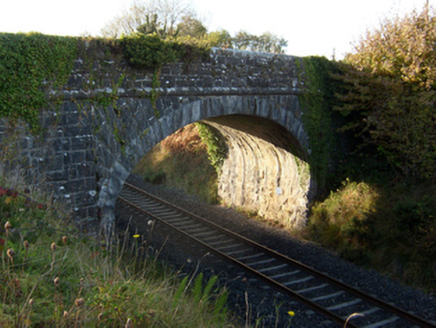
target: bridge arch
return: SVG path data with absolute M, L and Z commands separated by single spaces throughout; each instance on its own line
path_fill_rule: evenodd
M 229 155 L 224 164 L 219 183 L 219 195 L 226 203 L 256 211 L 261 215 L 275 217 L 289 226 L 298 227 L 305 223 L 305 216 L 308 204 L 316 192 L 316 185 L 311 177 L 307 161 L 308 151 L 308 138 L 304 129 L 297 95 L 226 95 L 194 98 L 179 97 L 177 108 L 163 109 L 161 118 L 151 117 L 146 129 L 131 132 L 124 136 L 124 150 L 118 153 L 109 169 L 109 173 L 101 184 L 97 205 L 102 211 L 103 215 L 101 225 L 107 228 L 115 222 L 114 213 L 115 202 L 124 183 L 133 168 L 145 154 L 161 141 L 179 129 L 191 123 L 201 121 L 216 128 L 224 137 L 229 148 Z M 141 102 L 129 106 L 143 107 Z M 108 151 L 103 146 L 99 152 Z

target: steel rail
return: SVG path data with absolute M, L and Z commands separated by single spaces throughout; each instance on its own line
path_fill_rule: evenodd
M 315 311 L 336 322 L 343 326 L 346 324 L 346 320 L 332 312 L 324 308 L 304 297 L 296 293 L 290 289 L 247 265 L 228 255 L 210 246 L 206 243 L 183 231 L 148 211 L 143 209 L 120 196 L 119 199 L 123 202 L 137 210 L 167 226 L 182 235 L 201 245 L 203 247 L 212 253 L 252 274 L 256 277 L 265 281 L 281 292 L 292 297 L 301 303 L 307 306 Z M 347 323 L 346 327 L 356 328 L 358 327 L 350 323 Z
M 320 272 L 265 246 L 259 244 L 247 238 L 207 220 L 153 195 L 129 183 L 125 183 L 125 186 L 171 208 L 226 234 L 247 244 L 277 259 L 295 267 L 329 284 L 337 287 L 361 299 L 371 303 L 378 307 L 394 314 L 408 321 L 419 325 L 426 328 L 435 328 L 435 325 L 406 311 L 376 298 Z M 252 273 L 273 286 L 282 292 L 290 295 L 316 311 L 343 325 L 346 321 L 333 313 L 324 309 L 315 303 L 294 292 L 287 287 L 280 284 L 274 280 L 239 261 L 217 250 L 203 242 L 168 223 L 149 212 L 141 208 L 121 197 L 118 197 L 124 202 L 154 218 L 191 239 L 201 244 L 212 252 L 225 259 Z M 355 327 L 351 324 L 347 323 L 347 327 Z M 330 313 L 323 313 L 327 311 Z

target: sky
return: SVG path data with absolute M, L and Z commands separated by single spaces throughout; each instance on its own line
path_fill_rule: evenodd
M 315 55 L 341 59 L 344 54 L 353 50 L 353 46 L 367 31 L 378 27 L 386 17 L 403 16 L 415 9 L 421 11 L 427 1 L 436 9 L 436 0 L 266 0 L 184 0 L 189 2 L 196 11 L 200 18 L 203 18 L 209 31 L 225 29 L 233 35 L 241 30 L 258 35 L 269 32 L 288 41 L 288 46 L 285 51 L 288 55 L 301 56 Z M 77 36 L 86 34 L 97 35 L 106 24 L 132 4 L 131 0 L 0 0 L 0 32 L 16 33 L 21 32 L 40 32 L 45 34 Z

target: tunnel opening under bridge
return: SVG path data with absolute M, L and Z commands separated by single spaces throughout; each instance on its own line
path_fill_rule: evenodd
M 299 228 L 305 225 L 307 208 L 315 192 L 314 183 L 311 179 L 305 153 L 298 140 L 283 126 L 269 119 L 251 115 L 234 114 L 211 117 L 198 122 L 211 128 L 221 141 L 221 147 L 225 147 L 225 154 L 218 171 L 216 191 L 220 203 L 247 213 L 254 214 L 259 217 L 288 228 Z M 163 140 L 147 154 L 144 158 L 153 153 L 155 148 L 168 144 L 168 139 L 172 138 L 171 143 L 173 148 L 178 148 L 173 143 L 178 142 L 185 145 L 178 147 L 183 150 L 193 142 L 183 131 L 188 127 L 186 126 Z M 161 162 L 157 161 L 154 166 L 156 170 L 152 182 L 156 184 L 165 184 L 165 173 L 158 167 Z M 195 159 L 192 164 L 193 179 L 196 179 L 195 165 L 203 165 Z M 160 149 L 165 155 L 155 155 L 163 157 L 172 155 Z M 131 172 L 138 172 L 137 168 Z
M 196 122 L 202 122 L 216 129 L 223 136 L 229 150 L 228 155 L 223 163 L 218 189 L 220 198 L 230 206 L 245 208 L 262 216 L 272 218 L 292 228 L 297 228 L 305 224 L 308 205 L 316 193 L 316 182 L 312 175 L 307 160 L 311 151 L 308 138 L 302 118 L 304 113 L 300 106 L 297 95 L 280 95 L 228 95 L 208 97 L 179 97 L 159 98 L 156 108 L 162 108 L 157 116 L 148 99 L 127 98 L 119 108 L 120 115 L 111 115 L 111 121 L 101 126 L 99 140 L 96 146 L 96 161 L 99 175 L 96 207 L 101 213 L 100 226 L 104 229 L 111 229 L 115 221 L 114 211 L 116 201 L 124 183 L 137 163 L 160 142 L 181 128 Z

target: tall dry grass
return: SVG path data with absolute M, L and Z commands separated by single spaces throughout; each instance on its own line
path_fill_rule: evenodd
M 181 279 L 178 274 L 163 266 L 157 260 L 155 252 L 148 248 L 141 236 L 135 235 L 129 239 L 118 240 L 117 236 L 112 236 L 110 245 L 100 242 L 98 236 L 82 236 L 69 220 L 68 212 L 48 194 L 36 189 L 29 190 L 19 172 L 7 172 L 0 168 L 0 185 L 3 191 L 0 200 L 0 247 L 1 251 L 0 292 L 0 327 L 213 327 L 231 327 L 225 306 L 227 295 L 226 291 L 216 286 L 216 278 L 206 281 L 202 277 Z

